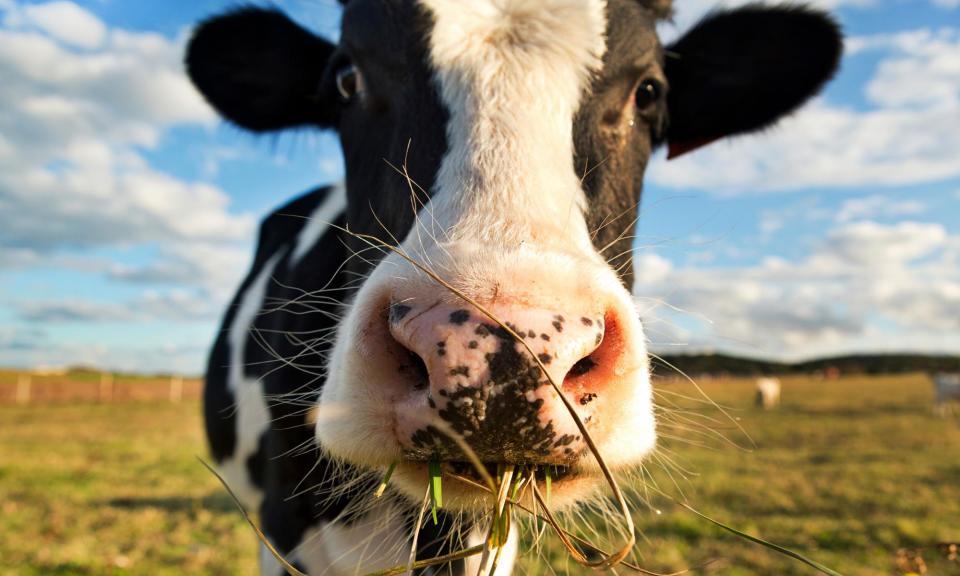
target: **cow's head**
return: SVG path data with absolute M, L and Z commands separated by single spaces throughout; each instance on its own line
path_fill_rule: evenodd
M 643 173 L 653 149 L 666 144 L 674 156 L 723 137 L 764 128 L 811 97 L 833 73 L 842 47 L 836 25 L 824 14 L 804 8 L 752 6 L 709 16 L 672 45 L 662 48 L 654 27 L 671 9 L 666 0 L 353 0 L 345 6 L 339 45 L 328 44 L 275 11 L 247 7 L 210 20 L 197 29 L 188 57 L 190 76 L 212 104 L 230 121 L 258 133 L 305 125 L 337 130 L 345 153 L 349 228 L 398 244 L 402 252 L 449 283 L 447 288 L 395 253 L 370 266 L 371 250 L 350 261 L 354 271 L 369 274 L 351 301 L 338 330 L 321 396 L 317 437 L 326 451 L 358 467 L 380 468 L 400 460 L 397 481 L 411 497 L 421 498 L 430 458 L 461 471 L 464 455 L 446 435 L 451 430 L 462 437 L 484 462 L 563 466 L 567 473 L 553 484 L 557 503 L 581 498 L 598 470 L 578 429 L 528 349 L 461 296 L 474 300 L 519 334 L 568 397 L 612 468 L 635 465 L 654 447 L 656 435 L 643 330 L 630 294 L 632 233 Z M 467 505 L 478 500 L 470 488 L 447 485 L 447 503 Z

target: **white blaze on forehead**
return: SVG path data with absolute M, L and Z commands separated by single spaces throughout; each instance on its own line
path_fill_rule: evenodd
M 538 241 L 536 230 L 543 230 L 542 224 L 566 230 L 568 236 L 586 227 L 582 214 L 584 195 L 573 165 L 573 118 L 593 72 L 599 69 L 605 46 L 605 3 L 601 0 L 421 0 L 433 16 L 434 24 L 430 39 L 430 54 L 442 100 L 451 114 L 447 128 L 449 148 L 438 172 L 434 197 L 429 208 L 435 220 L 446 226 L 456 225 L 462 234 L 479 240 L 492 233 Z M 496 224 L 508 224 L 506 231 Z

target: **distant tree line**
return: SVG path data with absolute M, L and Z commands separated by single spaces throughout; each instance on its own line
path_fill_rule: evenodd
M 948 355 L 896 354 L 851 355 L 823 358 L 793 363 L 788 363 L 723 354 L 706 353 L 702 354 L 667 354 L 651 358 L 654 373 L 659 376 L 677 375 L 677 368 L 688 374 L 726 374 L 736 376 L 807 374 L 818 373 L 832 375 L 844 374 L 849 375 L 863 374 L 868 375 L 911 373 L 918 372 L 960 372 L 960 356 Z

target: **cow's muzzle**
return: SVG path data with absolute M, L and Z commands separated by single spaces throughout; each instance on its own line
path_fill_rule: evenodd
M 603 390 L 606 382 L 615 376 L 624 347 L 619 337 L 615 316 L 604 311 L 559 312 L 511 305 L 491 307 L 486 313 L 470 305 L 457 306 L 441 303 L 415 308 L 401 302 L 392 303 L 388 320 L 390 335 L 409 353 L 399 368 L 409 379 L 410 391 L 397 410 L 397 435 L 409 460 L 463 460 L 462 450 L 451 436 L 457 434 L 484 462 L 569 464 L 581 456 L 585 447 L 582 435 L 549 378 L 554 380 L 588 427 L 594 416 L 591 404 Z

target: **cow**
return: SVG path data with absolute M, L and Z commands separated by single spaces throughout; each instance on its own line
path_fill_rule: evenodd
M 756 386 L 755 405 L 766 410 L 770 410 L 779 406 L 781 398 L 781 383 L 779 379 L 774 377 L 764 377 L 756 379 Z
M 960 404 L 960 373 L 943 373 L 934 374 L 932 378 L 934 386 L 934 409 L 936 413 L 942 416 L 946 416 L 951 410 L 951 404 L 957 405 Z
M 644 330 L 631 296 L 634 221 L 647 162 L 659 146 L 674 157 L 719 139 L 765 129 L 815 95 L 834 73 L 843 47 L 839 27 L 827 14 L 804 6 L 749 6 L 712 13 L 667 47 L 660 44 L 655 27 L 672 13 L 669 0 L 353 0 L 344 3 L 339 42 L 323 40 L 274 8 L 241 6 L 198 24 L 187 47 L 186 70 L 197 88 L 226 121 L 258 135 L 290 129 L 328 129 L 338 133 L 345 162 L 345 182 L 307 192 L 275 210 L 262 223 L 252 267 L 229 306 L 209 358 L 204 399 L 206 430 L 215 464 L 246 507 L 257 512 L 265 538 L 298 569 L 309 574 L 360 574 L 450 552 L 484 539 L 482 520 L 491 498 L 474 484 L 445 480 L 438 518 L 413 530 L 432 468 L 474 477 L 458 437 L 490 471 L 503 464 L 552 471 L 552 508 L 564 509 L 590 499 L 603 487 L 598 465 L 569 411 L 575 412 L 613 471 L 635 468 L 657 443 Z M 461 574 L 477 571 L 473 557 L 417 572 Z M 497 574 L 509 574 L 518 549 L 515 529 L 500 555 Z M 275 557 L 261 553 L 263 574 L 283 572 Z M 393 470 L 385 496 L 372 495 L 386 470 Z

